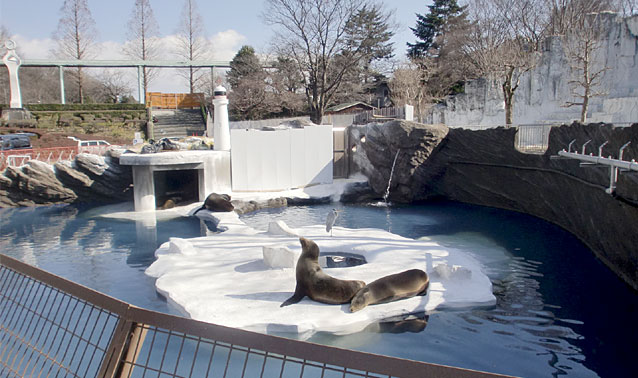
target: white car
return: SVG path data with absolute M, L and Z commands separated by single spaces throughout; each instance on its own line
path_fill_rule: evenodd
M 71 136 L 66 137 L 68 138 L 78 142 L 78 147 L 87 147 L 92 146 L 90 147 L 97 146 L 104 146 L 102 147 L 110 146 L 110 143 L 106 141 L 102 140 L 81 140 Z

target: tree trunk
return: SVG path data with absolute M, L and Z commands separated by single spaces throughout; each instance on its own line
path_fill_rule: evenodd
M 316 105 L 314 103 L 311 109 L 310 120 L 314 123 L 318 125 L 321 125 L 323 116 L 323 110 L 320 105 Z
M 504 100 L 505 112 L 505 120 L 506 128 L 513 124 L 513 116 L 514 94 L 515 91 L 518 86 L 517 82 L 514 86 L 512 82 L 515 68 L 510 66 L 506 72 L 504 81 L 502 85 L 503 96 Z
M 586 88 L 585 92 L 585 96 L 583 98 L 581 113 L 581 117 L 580 121 L 583 125 L 587 120 L 588 105 L 589 99 L 589 92 Z

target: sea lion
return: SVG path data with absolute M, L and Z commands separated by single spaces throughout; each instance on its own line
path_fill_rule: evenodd
M 386 276 L 369 283 L 355 294 L 351 301 L 350 310 L 352 312 L 358 311 L 371 304 L 385 303 L 411 297 L 418 295 L 426 295 L 429 284 L 429 277 L 423 270 L 417 269 L 412 269 L 403 272 Z
M 210 211 L 217 212 L 230 212 L 234 210 L 234 207 L 231 202 L 231 198 L 228 194 L 223 194 L 211 193 L 205 200 L 203 205 L 192 214 L 194 215 L 201 210 L 206 209 Z
M 279 306 L 282 307 L 297 303 L 307 295 L 307 296 L 316 301 L 329 304 L 341 304 L 350 302 L 355 293 L 365 286 L 365 282 L 353 280 L 343 280 L 332 277 L 325 273 L 318 264 L 319 248 L 316 243 L 311 240 L 301 237 L 300 241 L 302 248 L 302 253 L 298 259 L 296 266 L 296 286 L 294 294 Z

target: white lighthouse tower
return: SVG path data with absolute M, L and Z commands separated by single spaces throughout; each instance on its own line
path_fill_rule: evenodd
M 214 150 L 223 151 L 228 151 L 231 149 L 230 136 L 228 112 L 228 106 L 227 91 L 221 84 L 214 89 L 214 97 L 213 101 L 214 109 L 214 124 L 213 128 Z

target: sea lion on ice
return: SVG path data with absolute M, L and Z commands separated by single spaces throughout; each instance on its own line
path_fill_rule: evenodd
M 299 258 L 296 265 L 296 286 L 294 294 L 279 306 L 282 307 L 292 304 L 297 303 L 306 296 L 316 301 L 329 304 L 341 304 L 350 302 L 355 293 L 365 286 L 365 282 L 353 280 L 343 280 L 332 277 L 325 273 L 318 264 L 319 248 L 316 243 L 311 240 L 301 237 L 300 241 L 302 248 L 302 253 Z
M 193 216 L 201 210 L 206 209 L 213 212 L 230 212 L 234 210 L 234 206 L 231 202 L 231 197 L 226 194 L 222 194 L 212 193 L 208 195 L 202 206 L 193 213 Z
M 386 276 L 369 283 L 355 294 L 351 301 L 350 310 L 352 312 L 358 311 L 371 304 L 385 303 L 411 297 L 418 295 L 426 295 L 429 284 L 429 277 L 425 271 L 418 269 L 412 269 L 403 272 Z

